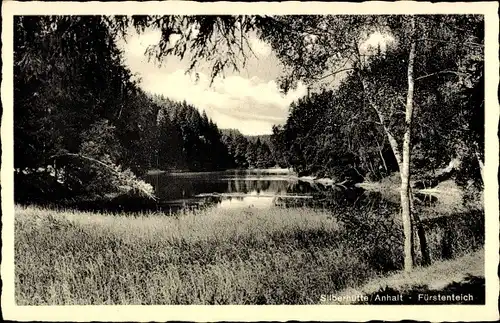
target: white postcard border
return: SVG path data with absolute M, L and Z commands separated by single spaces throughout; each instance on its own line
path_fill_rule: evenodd
M 497 274 L 499 242 L 498 168 L 499 144 L 497 135 L 499 116 L 499 108 L 497 92 L 499 82 L 498 43 L 499 25 L 498 2 L 461 3 L 385 2 L 376 1 L 360 3 L 319 2 L 245 3 L 220 2 L 204 3 L 175 1 L 159 2 L 19 2 L 7 1 L 2 4 L 2 59 L 3 63 L 1 91 L 3 114 L 1 131 L 2 145 L 2 168 L 1 172 L 2 192 L 2 256 L 1 273 L 3 288 L 1 297 L 3 317 L 8 320 L 95 321 L 164 321 L 168 320 L 191 321 L 283 321 L 287 320 L 332 321 L 400 320 L 405 319 L 432 321 L 466 321 L 495 320 L 499 318 L 498 310 L 499 282 Z M 485 162 L 485 224 L 486 228 L 485 249 L 486 305 L 348 305 L 232 306 L 16 306 L 14 299 L 14 252 L 13 153 L 13 15 L 122 14 L 243 14 L 439 14 L 485 14 L 485 44 L 486 102 L 485 121 L 486 141 Z

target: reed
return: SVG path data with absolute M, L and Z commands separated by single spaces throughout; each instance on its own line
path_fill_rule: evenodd
M 58 211 L 31 206 L 27 207 L 15 206 L 15 268 L 16 300 L 19 305 L 52 304 L 285 304 L 307 304 L 318 303 L 321 295 L 360 285 L 391 270 L 400 260 L 400 242 L 387 236 L 387 244 L 374 246 L 361 231 L 357 232 L 332 212 L 302 208 L 291 209 L 273 208 L 265 210 L 258 209 L 189 211 L 173 216 L 151 213 L 117 216 L 113 214 L 82 212 L 69 210 Z M 389 233 L 378 230 L 377 239 Z

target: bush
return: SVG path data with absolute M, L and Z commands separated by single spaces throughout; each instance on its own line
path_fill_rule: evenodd
M 153 187 L 137 177 L 130 169 L 123 170 L 118 161 L 121 155 L 121 149 L 115 135 L 115 128 L 106 120 L 101 120 L 93 125 L 89 130 L 82 135 L 83 141 L 78 152 L 74 153 L 65 151 L 60 152 L 49 158 L 53 165 L 45 165 L 36 170 L 29 170 L 17 171 L 15 184 L 16 190 L 16 201 L 23 203 L 28 202 L 59 202 L 63 199 L 85 200 L 92 199 L 109 199 L 122 195 L 126 195 L 149 199 L 155 199 Z

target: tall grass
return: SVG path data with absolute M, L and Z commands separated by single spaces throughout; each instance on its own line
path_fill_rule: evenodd
M 36 304 L 299 304 L 318 303 L 321 294 L 327 294 L 352 286 L 357 286 L 392 269 L 396 269 L 401 259 L 400 231 L 386 226 L 386 230 L 344 221 L 330 212 L 307 209 L 248 209 L 226 211 L 211 209 L 169 217 L 159 214 L 146 214 L 125 217 L 108 214 L 99 214 L 71 211 L 56 211 L 40 208 L 15 206 L 15 255 L 16 299 L 19 305 Z M 365 230 L 372 230 L 377 240 L 372 240 Z M 379 218 L 379 214 L 373 212 L 372 216 Z

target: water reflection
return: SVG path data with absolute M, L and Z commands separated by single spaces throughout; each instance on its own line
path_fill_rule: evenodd
M 221 208 L 230 209 L 249 207 L 261 209 L 264 209 L 272 207 L 274 198 L 272 197 L 263 197 L 255 195 L 256 196 L 236 197 L 230 197 L 223 199 L 218 203 L 217 207 Z
M 232 209 L 239 208 L 306 207 L 323 208 L 360 206 L 366 204 L 371 208 L 376 207 L 376 201 L 383 201 L 395 210 L 399 205 L 400 197 L 397 191 L 374 193 L 356 187 L 347 188 L 300 180 L 292 175 L 281 172 L 272 173 L 258 170 L 236 170 L 236 171 L 184 173 L 151 175 L 145 179 L 154 186 L 156 193 L 160 200 L 158 207 L 164 210 L 176 210 L 182 208 L 199 208 L 212 207 Z M 415 193 L 416 206 L 432 207 L 439 201 L 435 196 Z
M 318 183 L 299 180 L 295 177 L 282 174 L 271 174 L 260 171 L 229 171 L 225 172 L 164 174 L 151 176 L 146 179 L 154 186 L 156 194 L 160 199 L 160 208 L 165 209 L 212 207 L 232 209 L 252 207 L 257 208 L 288 207 L 319 207 L 330 208 L 333 201 L 336 206 L 343 205 L 353 205 L 363 197 L 364 190 L 356 188 L 347 189 L 334 186 L 329 186 Z
M 228 172 L 162 174 L 150 176 L 146 179 L 154 186 L 157 195 L 160 199 L 161 204 L 175 206 L 184 205 L 202 205 L 204 206 L 211 205 L 222 208 L 255 207 L 264 208 L 273 206 L 275 196 L 286 195 L 291 191 L 297 180 L 290 176 L 285 176 L 281 174 L 273 174 L 251 171 L 226 171 Z

